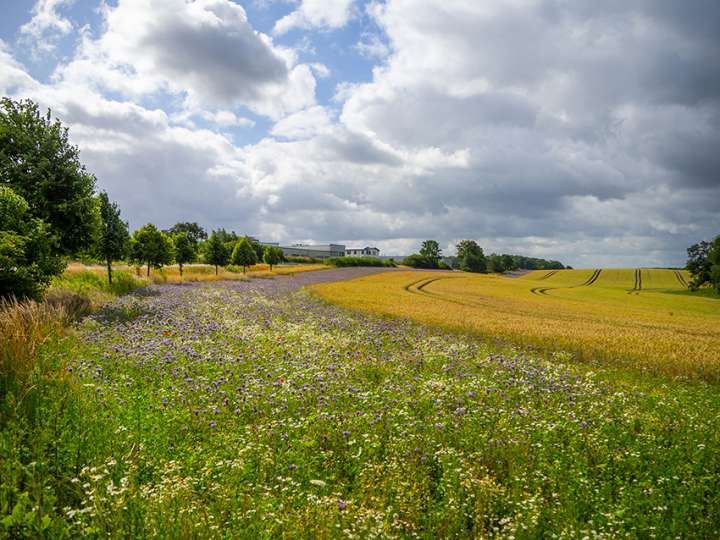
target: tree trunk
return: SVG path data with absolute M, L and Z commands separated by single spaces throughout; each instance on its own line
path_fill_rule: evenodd
M 108 257 L 107 262 L 107 266 L 108 274 L 109 284 L 112 285 L 112 264 L 110 259 Z
M 147 276 L 149 279 L 150 273 L 150 262 L 148 262 L 147 265 Z
M 183 276 L 183 268 L 182 263 L 179 263 L 179 269 L 181 280 Z
M 216 273 L 216 277 L 218 274 L 218 266 L 216 263 L 215 267 Z

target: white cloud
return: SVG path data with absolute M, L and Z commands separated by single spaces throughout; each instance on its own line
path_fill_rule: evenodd
M 245 105 L 258 113 L 276 118 L 314 104 L 315 80 L 311 69 L 297 61 L 294 51 L 274 46 L 270 38 L 252 29 L 242 6 L 228 0 L 120 0 L 116 7 L 104 5 L 104 30 L 97 39 L 85 31 L 77 56 L 56 71 L 55 78 L 118 92 L 135 99 L 158 92 L 168 92 L 183 98 L 188 108 L 225 109 Z
M 294 11 L 277 21 L 274 27 L 274 34 L 283 34 L 295 28 L 308 29 L 314 28 L 329 29 L 337 29 L 346 26 L 352 15 L 353 0 L 302 0 L 298 8 Z
M 38 0 L 33 7 L 31 20 L 21 26 L 19 31 L 30 43 L 35 54 L 52 52 L 55 48 L 58 38 L 69 34 L 73 28 L 72 22 L 67 18 L 62 16 L 58 11 L 61 6 L 71 4 L 75 0 Z

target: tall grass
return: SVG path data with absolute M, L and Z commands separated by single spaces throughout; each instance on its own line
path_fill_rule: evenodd
M 21 393 L 30 385 L 33 373 L 37 371 L 41 376 L 46 370 L 47 366 L 40 363 L 39 349 L 51 336 L 61 334 L 66 318 L 66 311 L 61 304 L 40 303 L 32 300 L 22 301 L 12 299 L 0 299 L 0 394 L 5 395 L 10 392 Z

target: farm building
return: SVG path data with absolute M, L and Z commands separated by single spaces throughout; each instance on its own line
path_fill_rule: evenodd
M 360 256 L 379 257 L 380 251 L 377 247 L 365 247 L 363 248 L 348 248 L 346 251 L 346 255 L 351 256 Z
M 346 253 L 344 245 L 335 244 L 319 245 L 308 245 L 298 244 L 291 246 L 280 246 L 283 252 L 286 257 L 304 257 L 321 258 L 340 257 L 345 256 Z

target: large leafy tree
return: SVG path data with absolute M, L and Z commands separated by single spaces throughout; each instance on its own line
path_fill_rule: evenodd
M 473 240 L 462 240 L 457 245 L 458 258 L 460 261 L 460 269 L 469 272 L 486 272 L 486 260 L 482 248 Z
M 38 298 L 53 276 L 62 272 L 64 265 L 62 258 L 54 251 L 54 240 L 51 235 L 48 225 L 41 220 L 31 216 L 28 202 L 8 187 L 0 185 L 0 296 L 5 297 L 14 296 L 20 298 Z
M 92 245 L 99 218 L 94 198 L 95 179 L 80 162 L 78 148 L 70 144 L 67 131 L 58 120 L 52 120 L 50 110 L 42 116 L 37 105 L 29 100 L 19 101 L 3 98 L 0 102 L 0 184 L 10 188 L 25 200 L 28 206 L 26 216 L 31 219 L 39 219 L 47 224 L 55 240 L 52 249 L 54 253 L 71 256 Z
M 175 259 L 178 264 L 181 278 L 183 274 L 183 264 L 194 262 L 197 258 L 197 243 L 193 240 L 188 232 L 179 232 L 172 236 L 175 254 Z
M 148 224 L 134 232 L 131 243 L 130 255 L 130 259 L 138 265 L 147 265 L 147 274 L 149 277 L 151 266 L 155 268 L 160 268 L 165 265 L 172 263 L 173 257 L 173 248 L 171 238 L 161 231 L 153 224 Z
M 179 233 L 187 233 L 189 239 L 197 245 L 200 242 L 208 238 L 207 232 L 196 222 L 178 222 L 174 226 L 165 232 L 169 234 L 173 237 Z
M 224 229 L 222 232 L 213 230 L 209 238 L 204 244 L 204 261 L 208 264 L 215 265 L 216 275 L 218 274 L 218 267 L 227 265 L 230 257 L 230 250 L 228 249 L 224 240 Z
M 248 238 L 244 237 L 237 242 L 233 250 L 231 259 L 233 264 L 238 265 L 243 267 L 243 273 L 245 273 L 248 266 L 252 266 L 258 262 L 257 255 L 251 243 Z
M 434 268 L 438 267 L 442 252 L 437 241 L 433 240 L 425 240 L 422 244 L 420 251 L 420 255 L 424 258 L 430 263 L 430 267 Z
M 687 249 L 688 259 L 686 267 L 692 276 L 692 280 L 690 284 L 691 289 L 695 290 L 704 285 L 709 284 L 713 285 L 720 294 L 720 234 L 712 242 L 702 241 Z
M 98 253 L 106 263 L 107 267 L 109 284 L 112 284 L 112 261 L 122 259 L 126 256 L 129 244 L 130 238 L 128 230 L 128 224 L 121 219 L 120 214 L 120 210 L 116 203 L 110 201 L 107 193 L 103 192 L 98 196 L 99 202 L 101 220 L 97 246 Z

